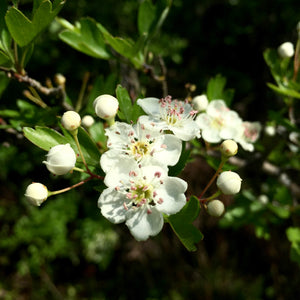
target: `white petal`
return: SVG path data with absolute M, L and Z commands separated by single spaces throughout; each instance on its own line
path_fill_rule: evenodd
M 127 211 L 124 207 L 123 204 L 127 199 L 124 195 L 117 191 L 112 188 L 106 188 L 102 193 L 99 198 L 98 202 L 98 206 L 101 210 L 102 215 L 110 221 L 114 223 L 119 223 L 124 222 L 126 217 L 125 216 Z
M 226 112 L 229 110 L 226 104 L 223 100 L 214 100 L 209 103 L 209 104 L 206 111 L 208 115 L 209 115 L 214 118 L 217 117 Z
M 195 121 L 196 121 L 196 122 L 200 128 L 200 129 L 204 129 L 209 128 L 212 126 L 212 119 L 209 115 L 205 113 L 202 113 L 198 115 Z
M 158 234 L 162 229 L 164 223 L 162 214 L 154 207 L 151 209 L 151 213 L 147 213 L 147 209 L 148 208 L 144 207 L 139 209 L 132 209 L 127 212 L 126 216 L 127 220 L 126 223 L 131 233 L 137 241 L 142 241 L 147 240 L 150 236 L 154 236 Z
M 106 186 L 114 188 L 120 184 L 120 181 L 122 181 L 124 185 L 128 184 L 129 180 L 130 180 L 129 173 L 132 171 L 139 173 L 139 168 L 137 163 L 134 158 L 130 157 L 129 157 L 127 158 L 122 159 L 122 163 L 117 165 L 114 165 L 114 167 L 108 171 L 105 177 L 104 182 Z
M 182 143 L 180 139 L 175 136 L 170 134 L 165 134 L 167 135 L 162 135 L 156 139 L 155 143 L 154 150 L 153 158 L 159 161 L 163 164 L 171 166 L 175 165 L 178 161 L 181 153 L 182 147 Z M 166 148 L 164 150 L 164 146 L 165 144 Z
M 221 139 L 219 135 L 219 130 L 212 127 L 213 128 L 206 128 L 201 132 L 202 136 L 202 138 L 206 141 L 210 143 L 217 143 L 221 141 Z
M 129 136 L 129 132 L 134 132 L 132 126 L 126 123 L 122 122 L 116 122 L 115 124 L 105 130 L 105 134 L 108 138 L 108 148 L 120 148 L 120 146 L 125 145 L 129 143 L 131 139 Z
M 137 100 L 137 104 L 143 109 L 146 114 L 151 115 L 160 115 L 160 109 L 159 100 L 160 99 L 156 98 L 148 97 L 150 98 L 139 99 Z
M 196 137 L 200 137 L 200 129 L 198 125 L 194 120 L 190 119 L 191 120 L 186 120 L 182 125 L 182 127 L 175 127 L 177 126 L 170 127 L 172 126 L 169 127 L 177 137 L 184 141 L 188 141 Z
M 186 198 L 184 194 L 187 188 L 187 183 L 183 180 L 179 178 L 175 177 L 168 177 L 162 182 L 164 182 L 159 189 L 155 190 L 157 193 L 156 199 L 162 198 L 163 202 L 161 203 L 156 201 L 156 206 L 158 210 L 168 215 L 177 213 L 186 203 Z
M 115 150 L 111 149 L 102 154 L 101 158 L 100 159 L 100 165 L 103 171 L 106 173 L 114 167 L 114 166 L 119 164 L 121 159 L 123 159 L 123 157 L 120 151 Z

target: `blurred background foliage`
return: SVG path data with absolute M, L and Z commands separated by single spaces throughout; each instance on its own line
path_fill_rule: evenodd
M 285 229 L 292 224 L 281 209 L 268 209 L 254 198 L 263 192 L 262 181 L 270 186 L 272 196 L 284 205 L 292 201 L 288 190 L 264 174 L 255 174 L 255 167 L 242 170 L 245 185 L 252 188 L 252 193 L 243 193 L 235 199 L 237 207 L 231 206 L 233 200 L 228 197 L 224 199 L 230 212 L 219 222 L 202 211 L 195 224 L 205 235 L 196 252 L 188 253 L 167 225 L 160 235 L 148 241 L 138 243 L 132 238 L 123 225 L 111 225 L 101 217 L 97 206 L 98 192 L 88 185 L 47 201 L 41 208 L 31 207 L 23 196 L 26 186 L 32 181 L 41 181 L 52 189 L 63 188 L 76 179 L 66 176 L 58 179 L 48 173 L 42 163 L 46 153 L 25 140 L 21 132 L 21 126 L 33 126 L 30 114 L 38 113 L 24 105 L 23 85 L 15 81 L 10 81 L 7 89 L 3 91 L 0 101 L 0 109 L 18 110 L 22 115 L 19 131 L 16 123 L 13 130 L 1 125 L 0 136 L 0 181 L 0 299 L 163 299 L 298 299 L 300 282 L 298 264 L 289 260 L 290 244 L 286 238 Z M 150 45 L 150 50 L 161 55 L 167 69 L 168 92 L 175 98 L 183 98 L 187 95 L 186 84 L 191 83 L 197 86 L 195 95 L 204 92 L 209 79 L 217 74 L 221 74 L 227 78 L 227 86 L 236 90 L 231 108 L 237 110 L 243 119 L 266 122 L 269 109 L 275 111 L 281 108 L 282 100 L 266 87 L 266 82 L 272 81 L 270 72 L 263 59 L 263 51 L 267 48 L 275 48 L 285 41 L 296 42 L 297 36 L 295 28 L 299 19 L 299 0 L 276 0 L 271 2 L 264 0 L 174 0 L 168 16 L 161 29 Z M 55 20 L 37 39 L 32 57 L 26 69 L 30 76 L 42 82 L 53 78 L 56 73 L 61 73 L 67 78 L 66 89 L 70 99 L 76 101 L 85 73 L 89 72 L 88 90 L 92 99 L 98 93 L 113 93 L 118 82 L 130 87 L 131 70 L 112 61 L 95 59 L 73 49 L 59 39 L 58 35 L 62 28 Z M 103 24 L 114 36 L 137 37 L 137 12 L 140 1 L 95 1 L 67 1 L 59 15 L 73 24 L 82 17 L 88 16 Z M 212 169 L 200 158 L 187 166 L 183 175 L 189 182 L 194 192 L 202 188 Z M 136 75 L 144 89 L 145 95 L 162 97 L 161 85 L 139 70 Z M 40 116 L 40 124 L 50 124 L 58 111 Z M 24 12 L 32 10 L 32 1 L 22 0 L 18 7 Z M 0 120 L 3 125 L 9 116 L 2 115 Z M 250 161 L 256 157 L 254 153 L 248 155 Z M 0 76 L 0 82 L 6 81 L 5 76 Z

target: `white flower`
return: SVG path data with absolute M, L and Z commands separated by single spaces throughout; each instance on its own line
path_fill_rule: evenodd
M 94 118 L 90 115 L 85 115 L 82 119 L 82 125 L 87 128 L 91 127 L 95 122 Z
M 220 146 L 220 148 L 221 152 L 224 156 L 229 157 L 236 155 L 236 154 L 238 150 L 238 146 L 236 142 L 232 140 L 224 140 Z
M 68 111 L 64 113 L 61 119 L 61 124 L 62 122 L 63 127 L 69 131 L 73 131 L 77 129 L 80 126 L 81 122 L 81 118 L 79 114 L 77 112 L 73 111 Z
M 234 139 L 239 134 L 242 123 L 241 119 L 236 112 L 229 109 L 223 100 L 214 100 L 209 103 L 207 108 L 206 113 L 202 113 L 197 116 L 196 121 L 202 131 L 201 134 L 204 140 L 210 143 L 217 143 L 224 139 Z
M 293 56 L 294 54 L 294 45 L 290 42 L 286 42 L 282 44 L 278 47 L 277 51 L 278 49 L 278 55 L 279 53 L 280 57 L 285 58 L 289 58 Z
M 93 104 L 96 114 L 101 118 L 105 120 L 111 119 L 115 117 L 117 113 L 119 107 L 119 103 L 117 99 L 114 97 L 110 95 L 106 94 L 99 96 L 95 99 Z
M 225 207 L 222 201 L 216 199 L 211 201 L 207 204 L 207 210 L 208 214 L 215 217 L 219 217 L 223 214 L 225 210 Z
M 259 122 L 243 122 L 241 127 L 240 128 L 240 132 L 238 136 L 234 138 L 236 142 L 237 142 L 241 145 L 244 150 L 249 151 L 254 151 L 254 148 L 253 143 L 255 143 L 259 137 L 262 126 Z
M 72 170 L 75 166 L 76 160 L 76 155 L 74 151 L 71 147 L 69 143 L 64 145 L 57 145 L 51 148 L 48 153 L 47 156 L 47 161 L 43 161 L 44 164 L 46 164 L 47 169 L 52 173 L 56 175 L 63 175 L 67 173 Z
M 193 108 L 199 112 L 202 111 L 206 110 L 209 102 L 207 96 L 204 94 L 200 95 L 199 95 L 193 98 L 192 102 Z
M 47 199 L 48 195 L 48 191 L 46 186 L 40 183 L 33 183 L 29 185 L 28 186 L 25 192 L 26 199 L 27 198 L 30 202 L 30 203 L 36 206 L 39 206 Z
M 155 125 L 161 130 L 168 130 L 173 132 L 175 136 L 179 138 L 184 141 L 188 141 L 196 137 L 200 137 L 200 132 L 199 128 L 194 119 L 196 112 L 189 103 L 181 101 L 176 100 L 172 101 L 170 96 L 162 99 L 152 98 L 137 99 L 137 104 L 145 111 L 148 116 L 141 116 L 139 119 L 145 126 L 150 127 Z
M 217 185 L 223 194 L 227 195 L 231 195 L 235 194 L 239 192 L 241 187 L 241 182 L 242 180 L 238 174 L 234 172 L 230 171 L 223 171 L 219 176 L 217 180 Z
M 106 129 L 106 134 L 109 138 L 107 143 L 109 150 L 101 156 L 100 164 L 103 170 L 107 172 L 116 165 L 121 165 L 123 160 L 129 157 L 133 157 L 138 163 L 147 164 L 160 164 L 174 166 L 178 161 L 181 153 L 182 143 L 180 139 L 173 135 L 169 134 L 161 134 L 154 126 L 151 130 L 144 127 L 144 125 L 139 123 L 133 126 L 126 123 L 116 122 L 114 125 Z
M 174 177 L 168 177 L 166 167 L 156 166 L 155 165 L 143 166 L 138 165 L 133 158 L 128 158 L 123 160 L 122 164 L 116 166 L 107 173 L 104 182 L 108 188 L 103 191 L 98 200 L 98 205 L 101 210 L 102 215 L 112 222 L 117 223 L 125 222 L 131 233 L 137 241 L 142 241 L 156 235 L 161 231 L 164 222 L 162 213 L 169 215 L 177 213 L 186 203 L 186 199 L 184 193 L 187 188 L 187 183 L 181 179 Z

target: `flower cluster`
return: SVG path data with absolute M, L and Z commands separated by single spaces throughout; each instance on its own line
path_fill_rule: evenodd
M 102 193 L 98 201 L 98 205 L 104 217 L 114 223 L 125 223 L 136 240 L 145 240 L 161 231 L 164 222 L 163 214 L 169 215 L 177 213 L 186 204 L 186 198 L 184 194 L 187 188 L 187 183 L 180 178 L 168 176 L 168 166 L 173 166 L 178 162 L 182 149 L 182 140 L 186 141 L 200 136 L 200 130 L 194 119 L 196 113 L 188 102 L 172 101 L 170 97 L 161 100 L 154 98 L 139 99 L 138 103 L 149 115 L 141 116 L 136 125 L 131 125 L 121 122 L 116 122 L 106 130 L 108 151 L 101 156 L 100 165 L 106 174 L 104 182 L 107 187 Z
M 244 122 L 240 117 L 237 112 L 229 109 L 226 104 L 223 100 L 212 100 L 207 106 L 205 112 L 199 114 L 196 119 L 196 122 L 201 130 L 201 133 L 204 140 L 210 143 L 218 143 L 223 140 L 230 139 L 234 140 L 241 145 L 243 149 L 249 151 L 253 151 L 254 149 L 253 143 L 258 139 L 260 133 L 261 127 L 260 123 L 256 122 Z

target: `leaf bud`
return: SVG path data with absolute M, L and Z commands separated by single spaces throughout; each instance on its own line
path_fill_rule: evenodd
M 73 131 L 79 128 L 81 123 L 81 118 L 79 114 L 77 112 L 73 111 L 68 111 L 64 113 L 61 119 L 61 122 L 64 128 L 69 131 Z
M 207 205 L 207 210 L 208 214 L 214 217 L 219 217 L 224 213 L 225 209 L 224 203 L 219 200 L 211 200 Z
M 40 206 L 46 200 L 48 196 L 48 190 L 46 186 L 40 183 L 38 183 L 34 182 L 27 186 L 25 193 L 25 197 L 28 199 L 30 203 L 36 206 Z
M 117 99 L 114 97 L 110 95 L 106 94 L 99 96 L 95 99 L 93 104 L 96 114 L 101 118 L 105 120 L 113 119 L 116 115 L 119 107 L 119 103 Z
M 242 179 L 240 177 L 237 173 L 230 171 L 225 171 L 220 174 L 217 180 L 217 185 L 223 194 L 228 195 L 232 195 L 237 193 L 240 191 Z
M 238 151 L 238 147 L 237 143 L 233 140 L 224 140 L 220 146 L 220 150 L 223 156 L 228 157 L 230 157 L 236 155 L 237 151 Z
M 55 146 L 51 148 L 46 156 L 47 156 L 47 161 L 43 161 L 44 164 L 46 164 L 47 169 L 52 173 L 56 175 L 62 175 L 66 174 L 70 171 L 75 167 L 76 159 L 76 155 L 70 144 L 66 144 L 64 145 L 60 144 Z
M 290 42 L 286 42 L 282 44 L 278 47 L 278 53 L 280 57 L 285 58 L 289 58 L 293 56 L 294 54 L 294 45 Z
M 198 111 L 198 112 L 206 110 L 207 107 L 209 102 L 207 96 L 204 94 L 196 96 L 195 96 L 192 101 L 192 105 L 194 109 Z

